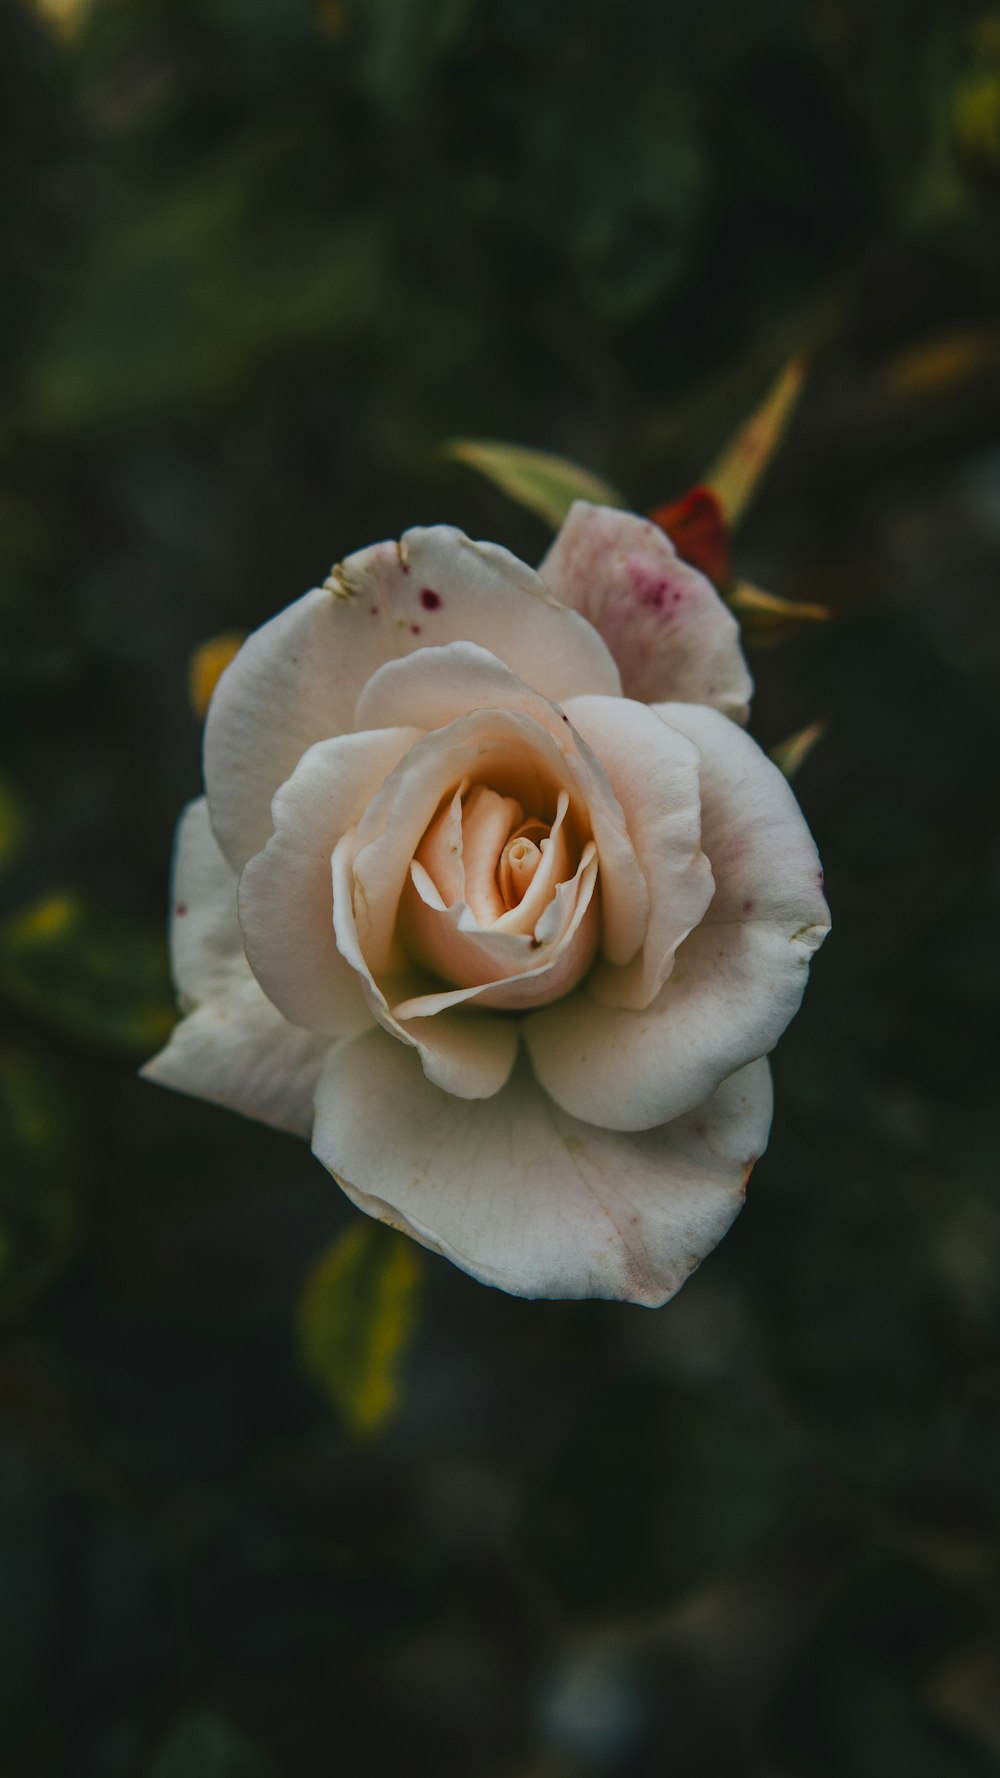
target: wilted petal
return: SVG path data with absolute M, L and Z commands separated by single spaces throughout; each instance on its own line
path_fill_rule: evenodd
M 619 668 L 625 696 L 646 703 L 670 698 L 715 707 L 740 722 L 745 722 L 753 685 L 740 645 L 738 625 L 706 577 L 679 558 L 670 540 L 655 523 L 617 510 L 577 502 L 540 567 L 540 575 L 558 598 L 587 617 L 605 640 Z
M 528 1297 L 605 1297 L 656 1306 L 670 1298 L 725 1232 L 742 1204 L 746 1179 L 767 1138 L 772 1108 L 768 1066 L 760 1061 L 728 1080 L 706 1104 L 663 1128 L 633 1135 L 616 1134 L 579 1122 L 554 1106 L 522 1064 L 497 1096 L 482 1102 L 458 1102 L 429 1084 L 413 1055 L 378 1032 L 346 1043 L 332 1055 L 318 1090 L 313 1150 L 359 1207 L 449 1258 L 482 1281 Z

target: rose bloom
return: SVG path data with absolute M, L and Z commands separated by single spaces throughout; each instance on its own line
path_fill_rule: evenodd
M 537 573 L 497 545 L 472 542 L 450 526 L 417 529 L 348 557 L 326 581 L 251 635 L 217 684 L 204 734 L 206 795 L 181 816 L 173 869 L 172 962 L 184 1015 L 164 1050 L 145 1067 L 150 1078 L 303 1136 L 354 1203 L 487 1282 L 524 1296 L 612 1298 L 659 1306 L 678 1289 L 735 1218 L 772 1120 L 768 1055 L 800 1003 L 810 958 L 829 928 L 816 849 L 787 782 L 743 729 L 752 688 L 735 621 L 705 577 L 679 559 L 664 532 L 639 516 L 577 502 Z

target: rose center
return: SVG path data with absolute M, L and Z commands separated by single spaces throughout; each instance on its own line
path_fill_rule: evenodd
M 523 831 L 508 840 L 502 851 L 497 870 L 498 886 L 506 908 L 509 909 L 519 904 L 533 879 L 543 856 L 542 848 L 550 843 L 546 834 L 537 841 Z
M 476 988 L 478 1005 L 509 1009 L 546 1003 L 568 992 L 589 964 L 598 940 L 597 864 L 595 840 L 579 831 L 580 821 L 565 787 L 551 786 L 526 773 L 501 788 L 464 778 L 438 807 L 412 858 L 400 913 L 400 934 L 412 961 L 454 989 Z M 424 1005 L 419 996 L 405 1005 Z

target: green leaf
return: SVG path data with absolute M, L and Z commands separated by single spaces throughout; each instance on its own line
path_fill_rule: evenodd
M 556 455 L 519 446 L 490 441 L 454 440 L 445 447 L 445 454 L 479 472 L 519 503 L 556 529 L 561 525 L 574 501 L 579 500 L 621 508 L 626 504 L 621 495 L 594 473 Z
M 76 1198 L 71 1178 L 74 1140 L 69 1108 L 54 1078 L 26 1051 L 8 1048 L 0 1051 L 0 1308 L 7 1314 L 38 1294 L 58 1272 L 70 1250 L 76 1226 Z
M 307 1278 L 298 1308 L 299 1345 L 303 1365 L 354 1433 L 371 1433 L 383 1425 L 393 1413 L 398 1399 L 397 1370 L 414 1328 L 419 1272 L 417 1253 L 412 1240 L 367 1219 L 354 1224 L 332 1244 Z
M 787 780 L 791 781 L 827 730 L 827 722 L 817 719 L 772 749 L 770 757 L 783 773 Z
M 180 1721 L 160 1748 L 150 1769 L 149 1778 L 274 1778 L 274 1769 L 269 1760 L 242 1735 L 234 1730 L 221 1718 L 209 1711 L 192 1711 Z
M 719 456 L 700 479 L 717 496 L 728 524 L 735 527 L 756 495 L 758 487 L 778 448 L 797 404 L 806 375 L 806 364 L 802 355 L 794 355 L 785 365 L 760 403 L 738 429 Z
M 72 1037 L 146 1053 L 164 1041 L 175 1020 L 165 946 L 159 935 L 111 910 L 99 909 L 72 892 L 54 892 L 14 914 L 0 926 L 0 996 L 43 1024 Z
M 822 604 L 788 600 L 745 581 L 739 581 L 728 594 L 727 603 L 737 616 L 746 642 L 757 645 L 787 640 L 805 626 L 830 621 L 836 614 L 833 609 Z

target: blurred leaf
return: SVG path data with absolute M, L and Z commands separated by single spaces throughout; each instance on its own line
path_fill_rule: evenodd
M 299 1342 L 303 1365 L 355 1433 L 370 1433 L 382 1426 L 393 1413 L 398 1399 L 397 1372 L 414 1328 L 420 1267 L 413 1241 L 365 1217 L 350 1226 L 332 1245 L 307 1278 L 299 1304 Z
M 15 860 L 23 848 L 28 826 L 27 815 L 23 802 L 8 778 L 0 775 L 0 870 L 4 869 Z
M 791 601 L 757 587 L 750 582 L 739 581 L 728 595 L 727 603 L 738 616 L 747 639 L 756 644 L 786 640 L 802 625 L 829 621 L 835 614 L 832 608 L 819 604 Z
M 230 631 L 206 640 L 193 651 L 189 666 L 189 695 L 192 706 L 199 719 L 204 718 L 216 686 L 222 674 L 238 652 L 245 638 L 244 631 Z
M 363 84 L 377 103 L 391 113 L 404 113 L 426 93 L 438 67 L 458 45 L 477 0 L 382 0 L 366 0 L 366 5 L 354 9 L 352 21 L 359 41 L 359 67 Z
M 883 373 L 887 391 L 896 396 L 924 395 L 948 391 L 982 372 L 1000 367 L 1000 331 L 981 329 L 950 333 L 892 356 Z
M 1000 66 L 980 70 L 961 83 L 955 96 L 953 110 L 953 124 L 959 148 L 975 167 L 994 172 L 1000 167 Z
M 927 1691 L 929 1700 L 936 1712 L 973 1733 L 996 1754 L 1000 1756 L 1000 1641 L 977 1639 L 946 1658 L 930 1676 Z
M 540 1477 L 527 1505 L 522 1531 L 525 1547 L 561 1602 L 571 1607 L 617 1611 L 649 1608 L 697 1585 L 746 1556 L 789 1520 L 796 1502 L 798 1483 L 782 1431 L 751 1403 L 699 1397 L 637 1378 L 619 1379 L 588 1405 Z
M 291 200 L 271 212 L 267 228 L 258 226 L 260 196 L 289 178 L 288 163 L 309 152 L 308 117 L 265 121 L 201 162 L 196 181 L 181 174 L 114 206 L 92 239 L 90 255 L 78 275 L 73 305 L 61 313 L 39 349 L 33 372 L 37 411 L 47 425 L 74 427 L 145 411 L 228 399 L 279 340 L 286 351 L 302 343 L 345 344 L 369 333 L 379 308 L 375 297 L 391 286 L 383 220 L 374 214 L 339 216 L 321 228 Z
M 150 930 L 112 910 L 99 908 L 72 892 L 55 892 L 10 916 L 0 927 L 0 995 L 47 1026 L 71 1037 L 141 1052 L 151 1050 L 164 1041 L 176 1020 L 164 941 Z
M 209 1711 L 193 1711 L 181 1720 L 161 1746 L 149 1770 L 149 1778 L 274 1778 L 274 1769 L 270 1761 L 242 1734 L 234 1730 L 220 1717 Z
M 736 526 L 757 492 L 759 484 L 780 444 L 799 397 L 806 374 L 805 360 L 796 354 L 786 364 L 762 402 L 743 424 L 701 480 L 718 498 L 728 525 Z
M 523 447 L 487 441 L 456 440 L 444 447 L 446 455 L 476 470 L 555 529 L 559 528 L 575 499 L 621 508 L 625 505 L 623 498 L 603 480 L 591 472 L 556 455 Z
M 7 1313 L 38 1293 L 59 1270 L 70 1249 L 76 1222 L 76 1197 L 70 1181 L 74 1145 L 70 1108 L 52 1077 L 28 1052 L 8 1048 L 0 1052 L 0 1307 Z
M 817 720 L 800 730 L 771 750 L 770 757 L 783 773 L 790 782 L 826 731 L 828 724 L 822 720 Z
M 78 31 L 93 0 L 35 0 L 36 8 L 39 14 L 53 29 L 58 35 L 69 39 Z

